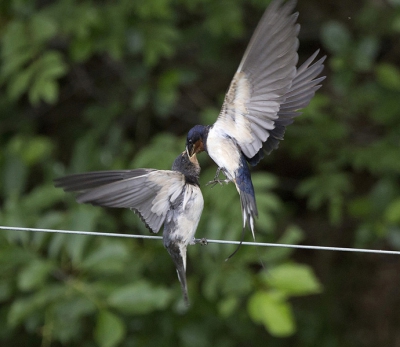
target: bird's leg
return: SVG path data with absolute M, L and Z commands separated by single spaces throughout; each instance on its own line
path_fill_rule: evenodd
M 208 242 L 206 238 L 202 238 L 200 239 L 194 239 L 194 244 L 199 244 L 203 246 L 204 245 L 208 245 Z
M 212 189 L 217 183 L 221 185 L 224 183 L 228 184 L 230 181 L 229 179 L 221 180 L 219 179 L 219 175 L 222 169 L 219 166 L 216 172 L 215 176 L 213 180 L 208 182 L 206 185 L 212 185 Z

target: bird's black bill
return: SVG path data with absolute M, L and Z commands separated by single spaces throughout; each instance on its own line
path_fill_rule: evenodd
M 193 155 L 195 154 L 195 148 L 194 144 L 188 144 L 186 147 L 186 151 L 188 155 L 190 158 L 194 156 Z

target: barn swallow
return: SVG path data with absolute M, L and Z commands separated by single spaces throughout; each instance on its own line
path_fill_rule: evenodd
M 121 208 L 129 208 L 137 214 L 151 232 L 157 233 L 164 223 L 163 242 L 175 265 L 182 291 L 185 304 L 189 305 L 186 277 L 186 253 L 188 245 L 198 243 L 194 237 L 202 212 L 204 203 L 199 182 L 200 167 L 196 155 L 189 157 L 185 151 L 175 159 L 171 170 L 140 169 L 130 170 L 90 172 L 62 177 L 55 180 L 55 186 L 63 188 L 67 192 L 80 192 L 76 199 L 80 203 L 88 203 L 99 206 Z M 200 243 L 205 244 L 206 240 L 201 238 Z
M 317 90 L 321 87 L 320 83 L 325 77 L 317 78 L 323 69 L 325 57 L 313 63 L 319 51 L 317 51 L 297 69 L 298 56 L 297 52 L 299 44 L 298 37 L 300 26 L 296 24 L 298 13 L 292 14 L 296 1 L 289 1 L 283 4 L 282 0 L 274 0 L 269 6 L 262 17 L 254 33 L 230 85 L 217 120 L 212 126 L 195 125 L 188 133 L 186 147 L 189 157 L 205 150 L 219 167 L 212 183 L 233 182 L 240 196 L 244 228 L 249 225 L 254 238 L 254 220 L 258 215 L 254 189 L 248 164 L 254 166 L 267 154 L 278 147 L 279 141 L 283 139 L 286 126 L 292 123 L 295 117 L 301 114 L 299 110 L 307 106 Z M 218 180 L 221 169 L 227 180 Z

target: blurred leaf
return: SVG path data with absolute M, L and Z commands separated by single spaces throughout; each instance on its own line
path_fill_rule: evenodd
M 11 283 L 6 282 L 4 281 L 0 282 L 0 302 L 3 302 L 9 300 L 11 296 L 13 291 L 12 288 Z
M 16 299 L 13 302 L 8 313 L 7 321 L 10 326 L 14 327 L 19 324 L 27 317 L 28 317 L 36 312 L 34 311 L 43 312 L 45 308 L 49 303 L 54 302 L 61 299 L 64 295 L 66 290 L 63 285 L 57 284 L 52 285 L 48 285 L 40 290 L 28 296 Z
M 76 230 L 94 231 L 97 218 L 103 213 L 102 208 L 85 205 L 77 205 L 75 209 L 70 214 L 70 228 Z
M 256 191 L 268 190 L 276 187 L 278 182 L 277 177 L 271 174 L 263 172 L 263 173 L 259 172 L 255 172 L 252 176 L 252 181 Z
M 400 227 L 391 227 L 389 230 L 388 235 L 388 239 L 390 246 L 398 250 L 400 250 Z
M 94 52 L 93 41 L 85 38 L 81 39 L 77 39 L 72 42 L 70 48 L 70 56 L 72 60 L 78 63 L 82 62 L 82 63 L 89 59 L 90 57 L 93 53 Z
M 400 200 L 399 198 L 395 200 L 387 207 L 385 215 L 385 219 L 390 223 L 396 224 L 394 223 L 396 223 L 400 224 Z
M 366 37 L 361 40 L 357 47 L 355 51 L 354 63 L 356 67 L 359 71 L 370 71 L 373 66 L 376 57 L 378 53 L 379 45 L 378 41 L 376 37 Z
M 17 156 L 23 160 L 26 165 L 33 165 L 46 158 L 50 155 L 53 148 L 53 146 L 49 138 L 43 136 L 39 136 L 31 137 L 20 135 L 16 135 L 9 141 L 7 151 L 11 154 Z
M 10 60 L 15 56 L 17 56 L 20 51 L 24 50 L 28 44 L 29 40 L 26 34 L 25 24 L 23 21 L 15 20 L 10 22 L 6 29 L 4 33 L 3 40 L 3 47 L 2 54 L 3 58 Z
M 3 187 L 5 195 L 9 197 L 15 195 L 20 195 L 25 187 L 28 171 L 26 166 L 21 159 L 15 156 L 10 156 L 6 157 L 3 174 L 4 185 Z
M 61 54 L 55 51 L 49 51 L 44 54 L 32 65 L 36 67 L 37 66 L 38 71 L 29 90 L 29 97 L 30 101 L 33 105 L 37 105 L 41 99 L 42 100 L 50 104 L 55 102 L 58 97 L 58 84 L 56 80 L 64 75 L 67 71 L 67 67 L 63 60 L 63 58 Z
M 184 141 L 179 139 L 172 135 L 167 133 L 161 133 L 153 138 L 152 143 L 147 146 L 137 154 L 131 166 L 138 168 L 154 168 L 166 170 L 170 170 L 175 159 L 185 148 Z M 164 149 L 160 152 L 160 148 Z
M 112 313 L 106 310 L 101 310 L 98 314 L 96 326 L 94 333 L 95 339 L 99 346 L 104 347 L 111 347 L 119 345 L 124 337 L 125 333 L 125 326 L 123 321 L 119 317 Z
M 181 78 L 178 70 L 172 70 L 172 69 L 164 72 L 159 78 L 158 83 L 156 103 L 156 107 L 157 113 L 162 116 L 168 114 L 177 101 L 178 95 L 178 89 Z
M 343 53 L 350 48 L 351 40 L 351 35 L 349 31 L 345 25 L 339 22 L 333 21 L 328 21 L 322 28 L 322 40 L 327 49 L 333 53 Z
M 33 49 L 26 49 L 25 51 L 13 56 L 13 59 L 6 59 L 3 64 L 1 68 L 1 80 L 6 79 L 22 70 L 25 65 L 33 58 L 34 54 Z M 25 81 L 21 81 L 16 84 L 21 84 L 21 86 L 14 86 L 18 90 L 10 94 L 13 95 L 14 93 L 19 94 L 18 89 L 24 89 L 23 85 L 25 84 Z M 29 76 L 25 76 L 24 79 L 29 79 Z
M 125 263 L 129 259 L 129 255 L 128 250 L 121 242 L 101 242 L 101 245 L 84 257 L 83 261 L 80 265 L 82 268 L 90 270 L 93 272 L 103 273 L 108 272 L 114 273 L 122 270 Z
M 262 258 L 263 261 L 269 264 L 273 262 L 280 261 L 284 261 L 289 255 L 293 253 L 294 250 L 292 248 L 278 247 L 272 247 L 268 248 Z M 294 225 L 289 225 L 283 234 L 276 242 L 280 244 L 298 244 L 304 237 L 303 231 L 298 227 Z
M 17 72 L 15 76 L 10 80 L 7 91 L 9 98 L 14 100 L 18 99 L 21 95 L 27 91 L 36 72 L 36 66 L 30 64 L 26 69 Z
M 309 266 L 294 263 L 290 264 L 285 264 L 279 265 L 262 273 L 262 280 L 269 286 L 287 295 L 306 295 L 318 293 L 322 290 L 320 283 Z
M 293 314 L 289 304 L 285 301 L 285 297 L 277 293 L 258 291 L 250 299 L 248 303 L 248 309 L 251 319 L 258 323 L 262 323 L 265 327 L 273 336 L 280 337 L 284 337 L 292 335 L 295 331 L 295 324 Z
M 230 296 L 224 299 L 225 300 L 220 301 L 218 308 L 219 312 L 221 316 L 226 318 L 233 314 L 233 312 L 237 309 L 239 302 L 238 303 L 238 298 L 235 296 Z
M 205 107 L 201 112 L 200 116 L 202 125 L 203 124 L 213 124 L 216 120 L 220 111 L 218 108 L 214 107 Z
M 213 2 L 210 7 L 210 11 L 209 15 L 205 24 L 212 34 L 216 36 L 229 36 L 236 37 L 243 33 L 242 16 L 240 8 L 238 4 L 234 2 L 221 1 L 219 2 Z
M 30 32 L 35 43 L 36 42 L 41 43 L 51 38 L 56 34 L 57 30 L 57 23 L 51 18 L 42 14 L 43 13 L 38 13 L 31 17 L 30 26 Z
M 132 314 L 144 314 L 165 308 L 169 303 L 171 299 L 171 291 L 162 287 L 155 287 L 146 281 L 142 280 L 130 285 L 122 287 L 112 293 L 108 300 L 109 305 L 122 312 Z
M 139 87 L 139 88 L 133 97 L 131 101 L 131 104 L 134 110 L 139 111 L 141 111 L 148 103 L 150 99 L 150 90 L 149 86 L 144 84 L 144 85 Z
M 24 291 L 28 291 L 45 285 L 45 281 L 48 276 L 55 266 L 52 262 L 40 260 L 35 260 L 29 264 L 19 273 L 18 278 L 18 286 L 20 290 Z
M 58 84 L 53 80 L 45 78 L 41 76 L 34 81 L 32 86 L 29 91 L 29 98 L 30 102 L 34 105 L 38 105 L 38 103 L 42 100 L 50 104 L 54 103 L 57 99 L 58 95 Z
M 22 155 L 26 163 L 29 165 L 35 164 L 41 160 L 46 159 L 50 154 L 53 148 L 52 143 L 50 139 L 42 136 L 37 136 L 31 139 L 27 139 L 26 144 L 24 147 L 24 151 Z
M 343 194 L 350 192 L 350 184 L 348 176 L 345 173 L 329 172 L 329 168 L 327 171 L 317 176 L 308 179 L 300 184 L 297 191 L 301 196 L 308 196 L 308 204 L 311 209 L 316 209 L 322 206 L 327 201 L 329 205 L 330 219 L 331 223 L 335 224 L 339 223 L 342 217 Z
M 60 190 L 55 189 L 53 185 L 43 185 L 36 188 L 29 194 L 25 196 L 22 202 L 23 207 L 25 211 L 33 215 L 35 215 L 47 208 L 51 208 L 57 202 L 61 200 L 64 195 L 64 193 Z
M 73 265 L 78 266 L 81 262 L 85 252 L 86 247 L 89 245 L 90 241 L 93 241 L 93 236 L 85 235 L 69 235 L 67 239 L 65 240 L 64 244 Z M 86 231 L 84 230 L 88 230 L 84 228 L 80 230 Z M 75 230 L 77 229 L 73 229 L 71 230 Z
M 391 64 L 387 63 L 382 63 L 377 66 L 376 71 L 376 76 L 379 83 L 386 88 L 398 91 L 400 90 L 400 72 L 397 67 Z
M 247 270 L 243 269 L 231 269 L 231 271 L 225 271 L 223 281 L 220 285 L 223 292 L 229 295 L 238 294 L 242 295 L 250 293 L 252 288 L 252 279 L 251 275 Z
M 144 46 L 144 58 L 146 65 L 150 66 L 154 66 L 162 57 L 169 57 L 173 54 L 174 50 L 173 46 L 178 37 L 178 32 L 172 25 L 158 24 L 153 23 L 149 25 L 143 25 L 141 29 L 143 33 L 145 45 Z

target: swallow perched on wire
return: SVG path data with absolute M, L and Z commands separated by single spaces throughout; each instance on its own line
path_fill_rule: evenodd
M 313 63 L 319 51 L 317 51 L 298 68 L 296 66 L 298 59 L 298 36 L 300 25 L 296 24 L 298 13 L 292 14 L 296 1 L 289 1 L 283 4 L 283 0 L 274 0 L 269 6 L 262 17 L 234 76 L 224 100 L 220 113 L 215 123 L 210 126 L 196 125 L 188 132 L 186 146 L 189 157 L 205 150 L 218 166 L 214 180 L 209 183 L 233 182 L 240 195 L 244 229 L 249 224 L 254 239 L 254 220 L 258 215 L 253 185 L 248 164 L 254 166 L 267 154 L 278 147 L 279 141 L 283 139 L 286 126 L 292 123 L 295 117 L 301 114 L 297 111 L 307 106 L 317 90 L 321 88 L 319 84 L 325 77 L 316 78 L 323 71 L 325 57 Z M 219 180 L 220 170 L 226 175 L 227 180 Z
M 194 237 L 202 212 L 204 204 L 199 182 L 200 167 L 196 156 L 188 157 L 186 150 L 176 158 L 172 167 L 172 171 L 168 170 L 143 169 L 112 171 L 103 171 L 69 175 L 55 180 L 55 186 L 63 188 L 67 192 L 80 192 L 76 199 L 80 203 L 88 203 L 99 206 L 121 208 L 129 208 L 138 214 L 140 218 L 151 232 L 157 233 L 164 223 L 163 242 L 175 265 L 181 286 L 185 304 L 189 305 L 186 275 L 186 253 L 188 245 L 197 243 Z M 207 241 L 203 239 L 199 241 L 203 244 Z

